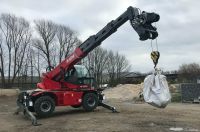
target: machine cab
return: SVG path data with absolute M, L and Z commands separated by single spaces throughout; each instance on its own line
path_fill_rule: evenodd
M 69 71 L 65 73 L 65 82 L 68 82 L 74 84 L 81 84 L 79 85 L 86 84 L 92 86 L 90 87 L 94 86 L 94 84 L 95 82 L 93 77 L 90 77 L 89 73 L 87 69 L 84 65 L 74 65 L 74 67 L 69 70 Z

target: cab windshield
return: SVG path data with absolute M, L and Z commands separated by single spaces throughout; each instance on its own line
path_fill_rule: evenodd
M 89 77 L 88 71 L 86 67 L 82 65 L 75 65 L 74 67 L 77 73 L 77 77 L 80 78 L 85 77 Z

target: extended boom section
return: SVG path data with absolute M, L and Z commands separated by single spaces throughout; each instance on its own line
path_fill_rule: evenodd
M 140 40 L 154 39 L 158 36 L 157 29 L 150 24 L 159 20 L 159 15 L 154 13 L 150 13 L 144 12 L 140 13 L 140 9 L 136 8 L 130 6 L 125 12 L 116 19 L 110 22 L 102 29 L 95 35 L 91 36 L 79 46 L 75 49 L 75 51 L 50 72 L 45 75 L 47 77 L 56 81 L 58 81 L 62 78 L 60 73 L 70 68 L 84 57 L 95 48 L 100 45 L 103 41 L 115 32 L 116 32 L 119 27 L 129 20 L 130 20 L 130 23 L 135 30 L 138 34 L 140 38 Z

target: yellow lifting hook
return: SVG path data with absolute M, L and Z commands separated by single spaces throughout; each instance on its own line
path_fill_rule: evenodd
M 158 62 L 160 55 L 161 54 L 157 51 L 152 51 L 151 54 L 151 60 L 152 58 L 154 65 L 154 67 L 155 69 Z

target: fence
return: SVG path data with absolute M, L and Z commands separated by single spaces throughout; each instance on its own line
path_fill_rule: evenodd
M 0 82 L 0 87 L 3 88 L 9 88 L 7 89 L 17 88 L 23 90 L 31 89 L 36 88 L 37 84 L 38 83 L 18 83 L 6 84 L 3 86 Z
M 184 83 L 186 84 L 181 84 L 181 90 L 182 102 L 191 102 L 200 101 L 200 84 L 190 83 Z

